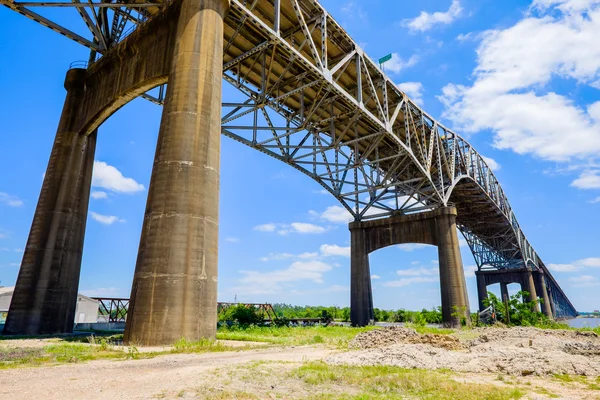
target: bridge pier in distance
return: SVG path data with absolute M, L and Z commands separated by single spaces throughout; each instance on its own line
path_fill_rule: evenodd
M 229 0 L 187 0 L 182 2 L 178 20 L 167 90 L 152 173 L 131 296 L 130 308 L 124 338 L 125 342 L 146 345 L 169 345 L 181 338 L 195 341 L 203 338 L 214 339 L 216 334 L 217 307 L 219 175 L 220 149 L 223 45 L 223 20 L 229 6 Z
M 355 326 L 364 326 L 373 320 L 373 307 L 371 281 L 368 255 L 374 251 L 392 245 L 407 243 L 420 243 L 438 246 L 442 310 L 444 326 L 459 327 L 463 318 L 470 325 L 468 298 L 456 226 L 456 218 L 457 212 L 455 207 L 445 207 L 429 212 L 396 216 L 375 220 L 352 222 L 349 226 L 351 234 L 351 323 Z
M 545 274 L 541 271 L 537 271 L 534 276 L 536 291 L 537 295 L 542 299 L 541 308 L 541 312 L 542 312 L 551 319 L 553 318 L 553 313 L 550 298 L 547 288 Z
M 529 297 L 522 299 L 525 301 L 532 301 L 538 298 L 536 287 L 542 287 L 536 282 L 537 276 L 530 270 L 518 269 L 520 270 L 496 270 L 476 271 L 476 277 L 477 281 L 479 305 L 480 311 L 486 308 L 483 302 L 487 297 L 487 286 L 500 283 L 501 287 L 501 295 L 503 301 L 505 293 L 508 296 L 508 290 L 507 285 L 513 283 L 517 283 L 521 285 L 521 290 L 529 292 Z M 547 303 L 544 297 L 544 303 L 548 304 L 548 308 L 543 310 L 546 315 L 552 318 L 552 312 L 548 293 L 546 290 L 544 296 L 548 298 Z M 539 304 L 533 308 L 533 311 L 540 312 Z M 545 288 L 545 282 L 543 287 Z
M 97 131 L 85 136 L 77 131 L 75 122 L 78 116 L 85 90 L 86 70 L 77 68 L 67 71 L 65 82 L 67 94 L 34 216 L 3 334 L 35 335 L 71 333 L 73 329 L 90 192 Z

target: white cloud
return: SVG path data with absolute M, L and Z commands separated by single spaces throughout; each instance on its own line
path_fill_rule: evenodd
M 320 226 L 308 223 L 305 223 L 295 222 L 290 225 L 293 231 L 297 233 L 304 234 L 316 234 L 323 233 L 327 230 L 325 228 Z
M 600 203 L 600 197 L 597 197 L 597 198 L 590 201 L 589 202 L 589 203 L 594 204 Z
M 509 149 L 521 154 L 531 154 L 543 159 L 564 162 L 576 158 L 595 157 L 600 151 L 600 125 L 597 106 L 592 105 L 587 108 L 578 106 L 570 99 L 549 90 L 546 86 L 553 78 L 573 79 L 579 84 L 591 84 L 600 78 L 600 48 L 597 44 L 597 33 L 600 29 L 600 9 L 587 9 L 585 13 L 573 15 L 551 8 L 537 14 L 533 11 L 515 25 L 503 30 L 491 30 L 479 35 L 482 40 L 477 50 L 477 66 L 473 72 L 474 83 L 470 86 L 450 84 L 446 86 L 440 99 L 445 105 L 444 117 L 452 121 L 457 129 L 467 132 L 474 132 L 491 129 L 494 133 L 494 146 L 500 149 Z M 570 11 L 583 8 L 575 5 L 575 1 L 545 1 L 539 2 L 549 7 L 560 5 L 568 7 Z M 591 2 L 579 2 L 586 5 L 591 6 Z
M 348 224 L 352 220 L 352 216 L 348 210 L 343 207 L 339 206 L 330 206 L 320 215 L 320 219 L 321 218 L 330 222 Z
M 399 74 L 403 70 L 410 67 L 414 66 L 419 61 L 419 57 L 417 55 L 413 55 L 407 60 L 403 59 L 400 55 L 396 53 L 392 53 L 391 59 L 382 66 L 386 73 Z
M 424 244 L 414 243 L 409 243 L 405 244 L 401 244 L 397 247 L 404 251 L 411 252 L 413 251 L 422 249 L 427 247 L 429 245 Z
M 572 286 L 575 287 L 590 287 L 599 286 L 600 284 L 600 283 L 596 277 L 589 275 L 581 275 L 583 276 L 569 278 L 569 281 L 572 282 Z
M 12 207 L 19 207 L 23 205 L 24 204 L 22 200 L 15 196 L 9 195 L 10 194 L 4 192 L 0 192 L 0 202 Z
M 495 160 L 491 158 L 481 155 L 482 159 L 486 162 L 489 168 L 493 171 L 497 171 L 501 169 L 501 165 Z
M 550 264 L 547 266 L 550 270 L 558 272 L 570 272 L 579 271 L 588 268 L 600 268 L 600 258 L 596 258 L 592 257 L 593 258 L 588 258 L 575 261 L 568 264 Z
M 444 12 L 439 12 L 429 13 L 422 11 L 419 16 L 413 19 L 403 20 L 402 25 L 409 28 L 412 33 L 418 31 L 423 32 L 431 29 L 436 25 L 443 24 L 447 25 L 453 22 L 461 14 L 462 10 L 459 0 L 453 0 L 448 10 Z
M 383 286 L 390 287 L 401 287 L 410 285 L 416 283 L 421 283 L 438 282 L 440 277 L 412 277 L 410 278 L 405 278 L 398 280 L 394 281 L 390 281 L 383 283 Z
M 100 191 L 92 191 L 91 193 L 91 197 L 94 199 L 107 199 L 108 197 L 106 192 Z
M 316 283 L 323 283 L 323 274 L 333 268 L 330 264 L 315 260 L 313 261 L 296 261 L 287 269 L 263 272 L 243 270 L 239 272 L 244 275 L 240 280 L 242 283 L 258 285 L 276 285 L 283 282 L 294 282 L 302 280 L 310 280 Z
M 477 38 L 479 36 L 473 32 L 469 32 L 465 34 L 459 34 L 456 38 L 457 41 L 463 42 L 473 40 Z
M 397 275 L 402 276 L 435 276 L 439 275 L 439 270 L 438 266 L 433 268 L 413 268 L 402 270 L 398 270 L 396 271 Z
M 269 224 L 264 224 L 256 226 L 252 229 L 254 230 L 262 232 L 274 232 L 276 228 L 276 225 L 272 223 L 267 223 Z
M 122 173 L 115 167 L 101 161 L 94 161 L 92 184 L 92 186 L 106 189 L 118 193 L 128 193 L 126 194 L 134 193 L 145 190 L 145 187 L 131 178 L 124 177 Z
M 584 170 L 577 179 L 572 182 L 571 186 L 575 187 L 579 189 L 600 189 L 600 170 Z
M 240 241 L 240 239 L 236 237 L 228 237 L 224 239 L 226 240 L 224 241 L 232 243 L 236 243 Z
M 596 4 L 600 4 L 600 0 L 534 0 L 531 7 L 534 8 L 538 8 L 543 10 L 548 8 L 555 7 L 567 13 L 578 12 L 586 9 L 591 7 Z
M 350 247 L 343 247 L 336 245 L 322 244 L 320 248 L 321 255 L 325 257 L 334 256 L 350 257 Z
M 288 259 L 308 259 L 317 257 L 318 253 L 314 252 L 312 253 L 306 252 L 298 255 L 289 253 L 271 253 L 267 256 L 259 258 L 262 261 L 283 260 Z
M 378 275 L 373 274 L 372 276 L 371 274 L 371 279 L 375 280 L 378 279 L 382 278 Z
M 421 82 L 404 82 L 397 85 L 400 89 L 402 91 L 408 95 L 410 99 L 412 99 L 417 105 L 423 106 L 423 93 L 424 89 Z
M 284 236 L 291 233 L 306 234 L 318 234 L 326 232 L 328 230 L 326 228 L 318 225 L 307 223 L 295 222 L 290 224 L 272 223 L 265 224 L 254 227 L 253 229 L 257 231 L 264 232 L 272 232 L 277 231 L 277 234 Z
M 103 224 L 107 225 L 111 225 L 115 222 L 119 222 L 122 223 L 127 222 L 123 219 L 118 218 L 120 217 L 114 216 L 103 215 L 92 211 L 91 213 L 90 211 L 90 216 L 95 220 Z
M 464 269 L 465 277 L 468 278 L 473 278 L 475 277 L 475 273 L 478 269 L 478 267 L 474 265 L 468 265 L 470 266 L 465 266 Z

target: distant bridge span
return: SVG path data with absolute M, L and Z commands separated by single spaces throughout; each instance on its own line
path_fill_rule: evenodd
M 85 221 L 91 172 L 86 160 L 93 159 L 97 128 L 119 108 L 138 95 L 165 106 L 132 294 L 132 325 L 156 328 L 157 310 L 145 305 L 153 303 L 146 293 L 148 283 L 178 288 L 164 289 L 173 298 L 171 307 L 197 307 L 212 313 L 216 303 L 216 245 L 214 236 L 218 219 L 218 147 L 212 134 L 218 124 L 220 133 L 282 161 L 305 173 L 332 194 L 352 214 L 352 320 L 360 326 L 372 318 L 372 297 L 367 253 L 383 246 L 410 241 L 439 245 L 442 283 L 442 302 L 446 323 L 458 323 L 450 317 L 453 308 L 468 306 L 455 226 L 464 234 L 479 267 L 478 280 L 481 301 L 487 283 L 521 283 L 524 289 L 543 299 L 543 312 L 558 319 L 577 315 L 576 311 L 524 235 L 502 188 L 483 158 L 465 140 L 430 117 L 407 97 L 362 50 L 316 0 L 237 0 L 123 1 L 113 3 L 19 2 L 0 0 L 4 5 L 92 49 L 89 67 L 69 70 L 65 86 L 68 94 L 49 167 L 57 170 L 45 180 L 21 270 L 7 328 L 18 332 L 44 331 L 38 305 L 30 298 L 48 299 L 48 287 L 41 287 L 34 278 L 42 268 L 42 254 L 70 248 L 75 256 L 53 260 L 50 269 L 72 268 L 68 287 L 77 286 L 85 225 L 51 219 L 56 210 L 76 204 L 73 219 Z M 182 290 L 165 265 L 191 263 L 199 267 L 193 288 L 209 294 L 199 299 L 178 298 L 172 291 Z M 90 31 L 79 34 L 34 12 L 31 7 L 75 7 Z M 82 149 L 83 158 L 75 161 L 80 171 L 71 177 L 61 165 L 71 156 L 58 139 L 62 132 L 75 132 L 79 138 L 69 138 L 72 148 Z M 49 246 L 42 229 L 79 233 Z M 240 91 L 238 96 L 221 102 L 220 76 Z M 177 321 L 182 331 L 207 336 L 206 331 L 188 327 L 186 310 Z M 58 195 L 63 187 L 78 191 L 80 197 L 64 200 Z M 146 337 L 128 333 L 146 343 L 164 342 L 169 336 Z M 70 295 L 66 292 L 51 300 L 64 308 Z M 180 250 L 182 239 L 190 236 L 197 241 Z M 489 278 L 504 270 L 512 280 Z M 190 220 L 167 221 L 180 215 L 191 215 Z M 160 284 L 156 278 L 158 271 L 168 277 Z M 221 110 L 220 124 L 213 119 Z M 201 162 L 205 172 L 197 171 Z

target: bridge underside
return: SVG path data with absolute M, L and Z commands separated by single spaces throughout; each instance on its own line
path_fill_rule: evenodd
M 310 0 L 185 0 L 143 9 L 143 20 L 131 34 L 119 42 L 120 34 L 106 43 L 77 40 L 95 50 L 89 68 L 70 70 L 65 83 L 67 96 L 4 332 L 25 334 L 70 332 L 79 277 L 97 128 L 120 107 L 139 95 L 164 105 L 131 301 L 132 316 L 128 322 L 127 338 L 147 344 L 164 344 L 186 335 L 191 339 L 214 336 L 217 271 L 218 191 L 219 135 L 224 135 L 289 164 L 324 186 L 354 217 L 352 274 L 361 277 L 364 290 L 353 291 L 352 303 L 362 304 L 353 321 L 360 325 L 372 318 L 367 299 L 368 253 L 375 248 L 364 248 L 370 229 L 398 218 L 428 219 L 427 214 L 455 204 L 458 213 L 447 223 L 458 226 L 467 240 L 480 270 L 517 271 L 525 270 L 542 275 L 557 317 L 574 315 L 575 310 L 523 234 L 503 190 L 482 157 L 463 139 L 434 120 L 408 99 L 316 1 Z M 446 297 L 444 287 L 464 287 L 456 272 L 463 267 L 456 249 L 455 230 L 442 240 L 441 221 L 430 228 L 430 244 L 438 245 L 450 276 L 441 271 L 445 322 L 456 325 L 446 310 L 468 304 L 461 288 Z M 243 100 L 224 102 L 221 120 L 221 78 L 238 89 Z M 157 288 L 166 303 L 158 310 L 152 292 Z M 32 17 L 16 3 L 0 0 L 3 5 Z M 399 235 L 387 245 L 411 241 L 409 237 Z M 127 7 L 126 3 L 104 3 L 104 7 Z M 161 331 L 154 336 L 143 333 L 153 329 Z M 148 90 L 159 87 L 158 96 Z

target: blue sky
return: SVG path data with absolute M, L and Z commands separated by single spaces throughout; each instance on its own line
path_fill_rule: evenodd
M 405 3 L 394 0 L 321 0 L 323 4 L 374 60 L 390 53 L 394 54 L 385 69 L 398 84 L 431 115 L 464 136 L 490 161 L 529 239 L 579 311 L 600 309 L 600 48 L 597 44 L 600 27 L 600 0 L 503 0 L 427 0 Z M 219 277 L 219 300 L 258 302 L 277 302 L 347 306 L 349 302 L 349 235 L 346 216 L 333 197 L 322 193 L 320 186 L 292 168 L 224 137 L 222 141 Z M 0 86 L 4 90 L 0 113 L 0 285 L 11 286 L 15 281 L 64 100 L 63 78 L 72 60 L 87 60 L 87 49 L 5 8 L 0 9 Z M 80 291 L 92 295 L 129 297 L 161 111 L 156 105 L 137 98 L 119 111 L 100 127 L 82 270 Z M 429 308 L 441 304 L 435 246 L 403 245 L 379 250 L 370 256 L 376 308 Z M 462 249 L 471 305 L 476 309 L 477 294 L 473 270 L 474 261 L 466 246 Z M 77 25 L 74 10 L 58 10 L 48 14 Z M 224 100 L 235 95 L 235 89 L 224 86 Z

